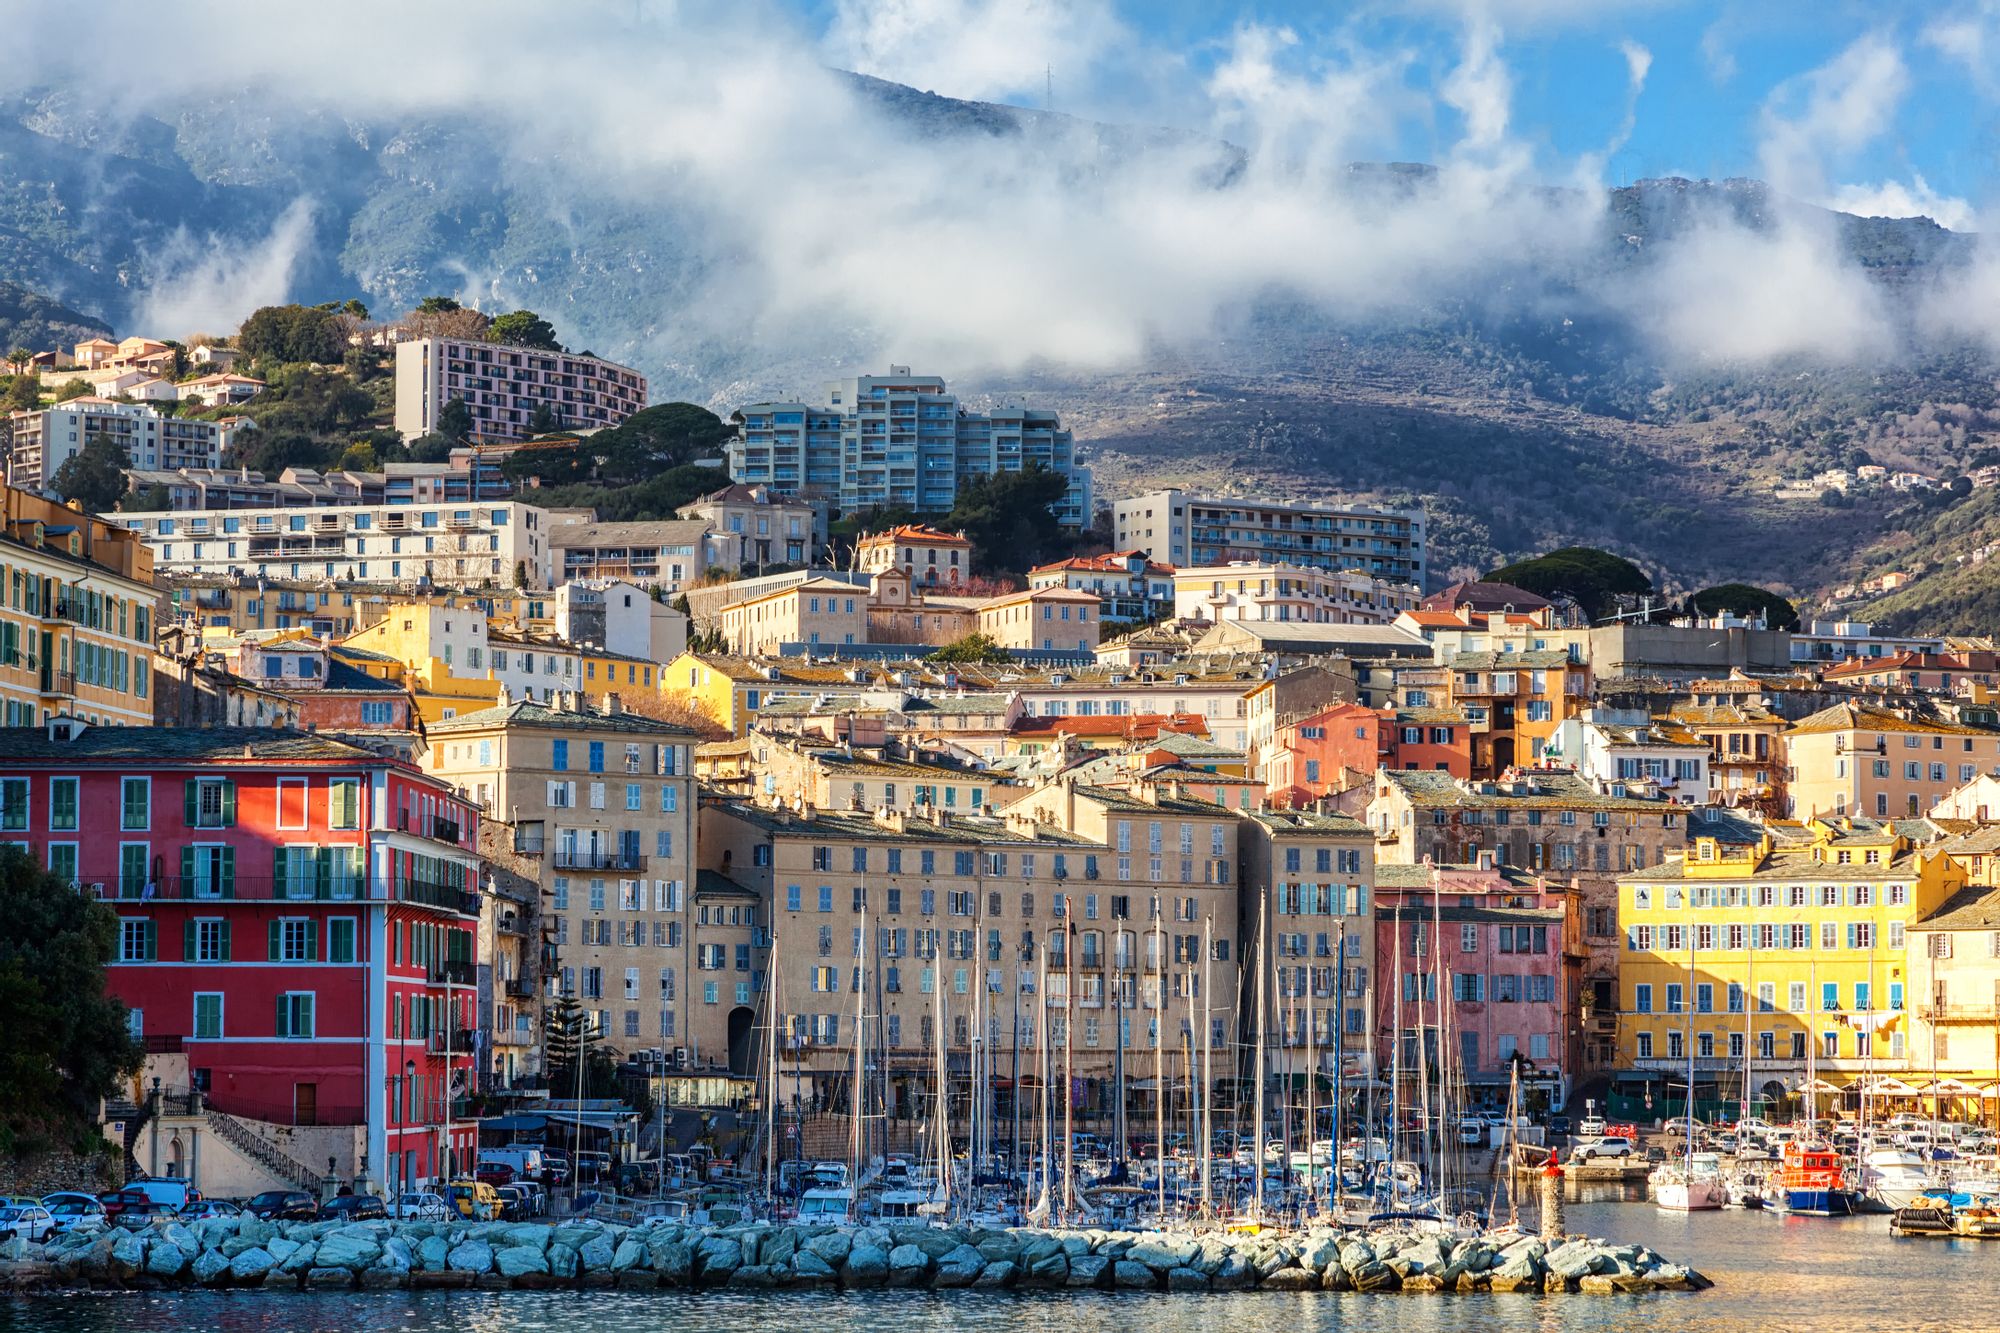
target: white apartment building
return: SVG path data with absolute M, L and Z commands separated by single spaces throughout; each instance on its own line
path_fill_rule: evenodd
M 1332 570 L 1288 563 L 1244 561 L 1176 570 L 1172 575 L 1175 617 L 1212 623 L 1256 621 L 1344 624 L 1387 624 L 1418 605 L 1421 596 L 1415 585 L 1398 583 L 1347 570 Z
M 485 442 L 526 439 L 530 420 L 538 407 L 549 407 L 565 430 L 587 430 L 617 425 L 647 405 L 647 378 L 637 370 L 595 357 L 513 345 L 444 338 L 420 338 L 397 345 L 394 426 L 408 440 L 435 430 L 441 410 L 454 398 L 464 401 L 472 416 L 472 435 Z
M 224 423 L 164 416 L 148 406 L 85 396 L 43 410 L 11 413 L 12 439 L 6 478 L 9 485 L 38 492 L 48 488 L 57 470 L 95 436 L 107 436 L 121 445 L 132 468 L 143 470 L 201 469 L 218 467 L 226 440 Z
M 712 566 L 733 571 L 741 566 L 741 538 L 714 531 L 705 519 L 671 520 L 618 522 L 560 522 L 551 532 L 552 563 L 561 583 L 581 579 L 615 579 L 649 589 L 659 587 L 672 594 L 701 581 Z
M 514 586 L 519 579 L 532 589 L 552 587 L 551 513 L 533 506 L 508 502 L 433 506 L 397 504 L 258 509 L 192 513 L 161 511 L 119 514 L 115 520 L 138 533 L 153 551 L 158 570 L 183 575 L 229 575 L 291 579 L 320 578 L 440 587 Z
M 1078 462 L 1072 437 L 1052 412 L 1009 405 L 982 414 L 966 411 L 939 376 L 912 375 L 907 366 L 892 366 L 887 376 L 863 376 L 827 383 L 825 403 L 769 402 L 742 407 L 743 427 L 725 449 L 733 480 L 833 500 L 846 514 L 893 504 L 928 512 L 948 511 L 955 503 L 959 487 L 977 477 L 1041 466 L 1066 476 L 1070 486 L 1055 510 L 1066 526 L 1083 527 L 1091 517 L 1091 476 Z
M 1426 572 L 1426 518 L 1423 510 L 1398 510 L 1359 504 L 1311 504 L 1199 498 L 1177 489 L 1164 489 L 1112 503 L 1115 548 L 1145 550 L 1154 560 L 1180 568 L 1225 564 L 1238 560 L 1285 563 L 1334 570 L 1350 570 L 1422 589 Z

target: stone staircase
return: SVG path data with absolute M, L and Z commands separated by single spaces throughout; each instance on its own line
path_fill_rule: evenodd
M 122 1121 L 124 1126 L 121 1146 L 124 1160 L 124 1177 L 127 1182 L 144 1176 L 134 1152 L 139 1137 L 152 1115 L 152 1104 L 150 1100 L 137 1104 L 121 1098 L 105 1102 L 104 1117 L 106 1121 Z
M 235 1117 L 211 1108 L 204 1108 L 203 1114 L 208 1126 L 217 1136 L 277 1178 L 296 1188 L 317 1193 L 324 1180 L 324 1174 L 279 1151 L 247 1125 Z

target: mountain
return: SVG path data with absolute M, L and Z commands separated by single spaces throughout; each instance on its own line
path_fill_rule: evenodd
M 15 283 L 0 280 L 0 354 L 22 346 L 32 350 L 67 349 L 80 342 L 112 333 L 112 327 L 102 321 L 81 313 Z
M 1482 236 L 1489 213 L 1461 209 L 1439 248 L 1473 255 L 1439 274 L 1391 273 L 1392 314 L 1318 301 L 1273 283 L 1222 301 L 1212 329 L 1159 330 L 1139 369 L 1080 373 L 1049 360 L 1017 372 L 929 363 L 973 404 L 1017 394 L 1056 406 L 1089 444 L 1102 495 L 1163 483 L 1259 495 L 1343 492 L 1432 506 L 1436 575 L 1475 572 L 1548 547 L 1582 542 L 1619 549 L 1676 589 L 1744 578 L 1808 597 L 1894 556 L 1894 511 L 1866 504 L 1838 511 L 1773 495 L 1776 482 L 1862 461 L 1951 475 L 2000 440 L 1999 368 L 1983 346 L 1937 336 L 1920 317 L 1925 293 L 1977 263 L 1977 241 L 1922 219 L 1861 218 L 1803 208 L 1754 181 L 1642 180 L 1597 200 L 1553 189 L 1528 202 L 1579 225 L 1573 238 Z M 43 346 L 94 320 L 167 337 L 275 270 L 293 300 L 363 299 L 389 315 L 439 291 L 540 310 L 572 345 L 642 366 L 660 398 L 685 397 L 723 409 L 764 394 L 811 392 L 820 380 L 874 365 L 897 338 L 861 319 L 774 317 L 758 302 L 770 280 L 727 214 L 698 191 L 637 191 L 561 152 L 522 152 L 478 115 L 396 116 L 231 96 L 119 120 L 71 91 L 43 90 L 0 101 L 0 278 L 62 302 L 27 339 Z M 1886 341 L 1851 354 L 1705 359 L 1656 337 L 1686 276 L 1662 259 L 1720 226 L 1736 237 L 1821 236 L 1877 302 Z M 1043 164 L 1064 192 L 1088 201 L 1131 181 L 1126 166 L 1172 161 L 1191 208 L 1244 187 L 1253 167 L 1245 151 L 1214 139 L 953 99 L 854 75 L 847 90 L 907 144 L 971 164 L 996 144 L 1011 163 Z M 1356 164 L 1344 182 L 1356 219 L 1381 218 L 1441 187 L 1440 173 L 1419 164 Z M 847 201 L 800 201 L 774 184 L 771 207 L 844 207 Z M 913 280 L 951 284 L 957 275 L 935 270 Z

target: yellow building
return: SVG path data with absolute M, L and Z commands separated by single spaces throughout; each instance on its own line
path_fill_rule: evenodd
M 863 667 L 807 664 L 793 659 L 756 659 L 725 653 L 712 653 L 689 650 L 663 666 L 657 676 L 661 693 L 700 709 L 736 736 L 746 735 L 754 717 L 770 703 L 787 700 L 857 698 L 876 689 L 873 672 Z
M 1734 1114 L 1747 1089 L 1752 1101 L 1773 1103 L 1798 1094 L 1810 1075 L 1843 1089 L 1865 1075 L 1903 1070 L 1908 1057 L 1909 930 L 1964 885 L 1963 872 L 1949 856 L 1915 846 L 1897 825 L 1859 818 L 1766 824 L 1720 814 L 1691 820 L 1689 849 L 1679 858 L 1619 876 L 1619 923 L 1625 932 L 1619 972 L 1619 1066 L 1611 1113 L 1646 1120 L 1678 1113 L 1692 1052 L 1697 1115 Z

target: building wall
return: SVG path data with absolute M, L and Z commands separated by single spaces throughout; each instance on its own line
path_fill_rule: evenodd
M 1113 545 L 1118 549 L 1144 549 L 1155 561 L 1180 567 L 1221 563 L 1234 558 L 1265 558 L 1330 569 L 1353 569 L 1423 588 L 1427 561 L 1426 523 L 1422 511 L 1395 511 L 1366 506 L 1305 505 L 1232 499 L 1204 499 L 1171 488 L 1113 502 Z
M 1797 817 L 1855 814 L 1904 818 L 1925 812 L 1961 785 L 2000 763 L 2000 737 L 1970 729 L 1939 727 L 1907 731 L 1860 729 L 1849 732 L 1786 733 L 1784 737 L 1790 812 Z
M 532 415 L 540 405 L 552 409 L 566 428 L 580 430 L 617 425 L 647 404 L 647 379 L 641 372 L 600 358 L 507 345 L 442 338 L 420 338 L 397 344 L 395 427 L 407 440 L 435 430 L 440 411 L 455 398 L 465 402 L 472 416 L 472 434 L 488 440 L 525 440 Z

